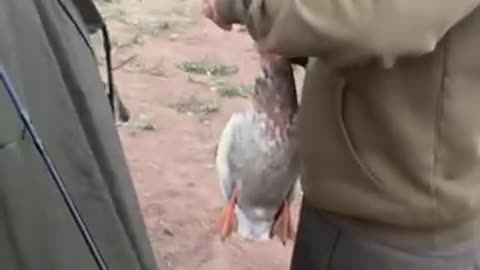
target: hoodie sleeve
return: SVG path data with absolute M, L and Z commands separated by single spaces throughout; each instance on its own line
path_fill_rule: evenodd
M 262 48 L 278 54 L 294 56 L 321 57 L 328 61 L 347 63 L 356 59 L 368 57 L 379 57 L 385 59 L 394 59 L 399 56 L 410 55 L 419 55 L 433 51 L 437 43 L 449 29 L 470 13 L 480 4 L 480 0 L 318 0 L 216 0 L 216 6 L 219 16 L 227 22 L 232 23 L 246 24 L 251 35 Z

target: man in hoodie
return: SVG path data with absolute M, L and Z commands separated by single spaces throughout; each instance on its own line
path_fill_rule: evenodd
M 305 195 L 292 262 L 291 270 L 355 269 L 376 270 L 437 270 L 480 269 L 480 121 L 480 52 L 480 0 L 426 0 L 422 1 L 388 0 L 377 1 L 363 0 L 205 0 L 205 14 L 221 28 L 229 30 L 234 23 L 246 25 L 251 35 L 261 49 L 279 55 L 308 58 L 299 121 L 300 151 L 303 159 L 302 184 Z

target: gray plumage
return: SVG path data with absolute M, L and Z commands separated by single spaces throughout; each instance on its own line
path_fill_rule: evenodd
M 240 235 L 247 239 L 254 240 L 263 240 L 270 239 L 272 235 L 272 230 L 280 208 L 286 200 L 291 202 L 295 184 L 299 175 L 299 162 L 295 132 L 295 120 L 298 106 L 292 68 L 289 62 L 282 58 L 262 58 L 263 77 L 256 79 L 255 91 L 252 97 L 252 105 L 243 112 L 233 114 L 222 132 L 216 155 L 216 167 L 222 193 L 226 200 L 230 199 L 235 187 L 238 191 L 238 196 L 235 207 L 235 215 L 238 222 L 236 229 Z

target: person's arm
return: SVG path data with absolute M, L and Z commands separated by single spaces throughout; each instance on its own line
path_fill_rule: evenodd
M 279 54 L 293 56 L 323 57 L 330 62 L 341 62 L 345 64 L 356 59 L 375 56 L 394 59 L 399 56 L 410 55 L 419 55 L 433 51 L 438 42 L 450 28 L 470 13 L 480 4 L 480 0 L 215 0 L 215 9 L 221 19 L 228 24 L 246 24 L 252 36 L 263 49 Z

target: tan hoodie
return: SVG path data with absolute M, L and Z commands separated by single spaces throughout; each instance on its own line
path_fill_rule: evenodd
M 385 242 L 400 246 L 434 248 L 478 237 L 480 212 L 480 15 L 479 0 L 334 0 L 216 0 L 219 16 L 231 23 L 244 23 L 261 47 L 278 54 L 309 57 L 299 121 L 300 125 L 301 151 L 304 162 L 302 186 L 308 201 L 347 226 Z

